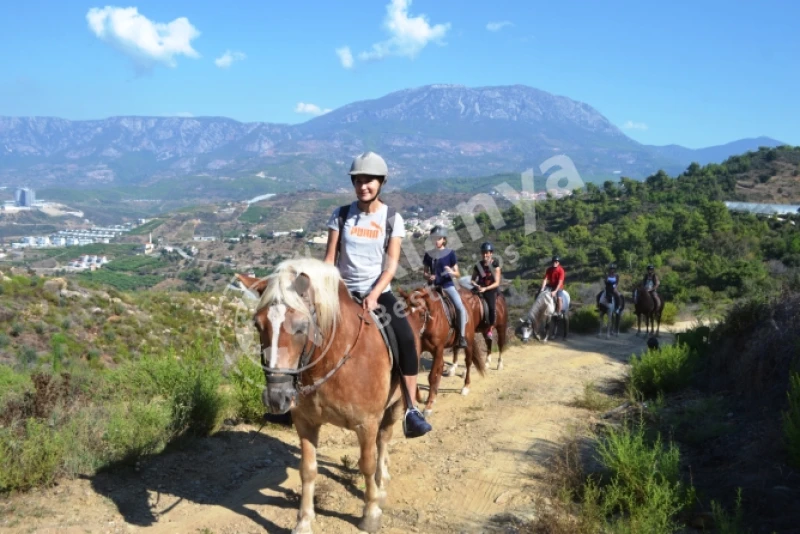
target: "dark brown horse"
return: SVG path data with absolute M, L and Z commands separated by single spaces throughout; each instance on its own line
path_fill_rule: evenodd
M 358 529 L 371 533 L 379 531 L 388 480 L 388 446 L 395 423 L 404 414 L 398 375 L 392 374 L 392 365 L 387 348 L 374 319 L 353 300 L 334 266 L 309 257 L 283 261 L 268 278 L 262 280 L 237 274 L 244 285 L 261 295 L 253 320 L 261 343 L 261 363 L 264 368 L 267 386 L 261 397 L 271 412 L 280 414 L 290 411 L 300 440 L 301 450 L 300 470 L 302 489 L 297 523 L 292 533 L 311 534 L 314 515 L 314 491 L 317 472 L 316 451 L 321 425 L 329 424 L 355 431 L 360 445 L 359 467 L 365 478 L 363 517 Z M 409 317 L 416 332 L 422 326 Z
M 644 316 L 646 325 L 646 335 L 653 335 L 658 336 L 660 332 L 660 323 L 664 305 L 663 297 L 659 297 L 660 305 L 657 306 L 655 300 L 649 291 L 647 291 L 641 284 L 634 290 L 633 297 L 638 325 L 637 336 L 641 334 L 641 322 L 642 316 Z
M 416 316 L 414 323 L 422 323 L 421 339 L 422 351 L 427 351 L 432 355 L 433 361 L 429 375 L 429 392 L 424 411 L 425 416 L 431 415 L 444 371 L 444 349 L 453 348 L 453 372 L 448 376 L 453 376 L 457 362 L 457 354 L 459 349 L 455 347 L 456 341 L 457 326 L 453 327 L 448 323 L 443 297 L 429 286 L 424 286 L 407 294 L 401 291 L 399 293 L 406 301 L 410 311 L 410 316 Z M 462 287 L 457 287 L 468 315 L 467 327 L 465 333 L 468 348 L 464 349 L 466 370 L 462 395 L 468 395 L 471 382 L 470 372 L 473 364 L 481 375 L 485 375 L 486 364 L 489 360 L 488 355 L 485 363 L 475 348 L 474 340 L 477 333 L 483 334 L 490 356 L 493 340 L 487 337 L 490 328 L 483 324 L 483 308 L 479 297 Z M 496 300 L 496 327 L 498 347 L 500 352 L 498 359 L 498 369 L 502 369 L 502 359 L 507 337 L 507 311 L 503 294 L 499 293 Z

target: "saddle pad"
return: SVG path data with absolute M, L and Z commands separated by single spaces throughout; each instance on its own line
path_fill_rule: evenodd
M 374 311 L 370 311 L 370 314 L 384 341 L 389 352 L 389 357 L 390 363 L 394 365 L 399 364 L 398 358 L 399 350 L 394 332 L 391 327 L 388 328 L 384 328 L 383 323 Z
M 451 333 L 456 327 L 455 323 L 456 313 L 455 307 L 453 303 L 447 294 L 439 288 L 437 288 L 436 292 L 442 300 L 441 300 L 444 311 Z

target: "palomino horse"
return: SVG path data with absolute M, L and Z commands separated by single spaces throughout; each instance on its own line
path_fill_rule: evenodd
M 403 406 L 398 376 L 392 373 L 392 365 L 386 345 L 373 317 L 354 301 L 341 279 L 337 268 L 310 257 L 283 261 L 268 278 L 261 280 L 239 274 L 238 279 L 261 296 L 253 319 L 261 342 L 261 359 L 267 386 L 261 398 L 273 414 L 290 412 L 301 443 L 300 473 L 302 489 L 299 512 L 294 534 L 310 534 L 315 513 L 313 502 L 317 471 L 316 450 L 321 426 L 328 423 L 356 432 L 360 446 L 359 467 L 365 478 L 364 507 L 359 529 L 373 534 L 379 530 L 388 479 L 388 446 L 395 422 L 403 416 Z M 417 332 L 421 325 L 412 323 Z
M 613 285 L 610 283 L 606 283 L 605 288 L 598 296 L 598 310 L 600 314 L 600 325 L 597 336 L 601 336 L 603 329 L 603 324 L 606 323 L 606 338 L 610 338 L 611 334 L 618 337 L 621 317 L 625 304 L 625 300 L 621 293 L 619 303 L 613 292 Z
M 646 335 L 653 335 L 658 336 L 660 332 L 660 323 L 664 305 L 663 297 L 659 298 L 660 304 L 657 309 L 655 300 L 649 291 L 648 291 L 641 285 L 634 290 L 633 296 L 638 325 L 637 336 L 641 334 L 641 319 L 644 315 L 646 326 Z
M 542 342 L 546 342 L 551 337 L 556 338 L 559 323 L 564 320 L 564 330 L 563 339 L 567 339 L 569 320 L 570 295 L 566 290 L 562 290 L 563 299 L 562 314 L 557 317 L 555 313 L 555 300 L 549 289 L 539 292 L 527 315 L 521 319 L 521 325 L 517 330 L 519 336 L 523 342 L 527 342 L 531 335 Z M 540 330 L 543 326 L 543 335 L 540 336 Z M 555 321 L 551 320 L 555 317 Z

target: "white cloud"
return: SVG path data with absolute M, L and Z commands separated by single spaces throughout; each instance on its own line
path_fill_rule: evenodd
M 348 45 L 337 49 L 336 48 L 336 53 L 338 56 L 343 67 L 347 69 L 352 68 L 354 63 L 354 59 L 351 51 Z
M 634 122 L 630 120 L 628 120 L 623 126 L 624 129 L 639 130 L 647 130 L 648 128 L 647 124 L 639 122 Z
M 495 32 L 500 30 L 507 26 L 513 26 L 513 23 L 509 21 L 501 21 L 499 22 L 490 22 L 486 25 L 486 29 L 490 31 Z
M 412 0 L 392 0 L 386 7 L 387 13 L 382 26 L 390 35 L 389 39 L 372 45 L 372 50 L 360 53 L 358 57 L 363 61 L 372 60 L 378 60 L 388 56 L 397 56 L 415 58 L 428 43 L 433 42 L 444 44 L 442 40 L 451 27 L 450 23 L 430 25 L 425 15 L 410 17 L 408 11 Z
M 331 111 L 331 109 L 322 109 L 318 106 L 312 103 L 308 103 L 298 102 L 294 110 L 296 113 L 300 113 L 316 115 L 321 115 L 327 113 Z
M 90 29 L 99 39 L 121 50 L 142 66 L 150 67 L 157 61 L 171 67 L 176 67 L 175 57 L 182 55 L 193 58 L 201 57 L 193 48 L 190 41 L 200 36 L 200 32 L 192 25 L 186 17 L 180 17 L 166 24 L 154 22 L 139 13 L 136 7 L 124 8 L 108 6 L 102 8 L 92 8 L 87 12 L 86 18 Z
M 223 55 L 215 59 L 215 65 L 220 68 L 229 68 L 234 61 L 240 61 L 245 59 L 246 55 L 241 52 L 227 50 Z

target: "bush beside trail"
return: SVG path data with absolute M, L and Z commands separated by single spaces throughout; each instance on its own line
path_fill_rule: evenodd
M 31 376 L 32 390 L 21 388 L 6 397 L 0 421 L 0 492 L 29 489 L 36 486 L 49 484 L 63 476 L 90 475 L 101 467 L 120 462 L 131 462 L 143 456 L 158 453 L 175 440 L 190 436 L 206 436 L 215 432 L 228 412 L 231 401 L 223 391 L 222 357 L 214 343 L 198 342 L 179 353 L 172 350 L 150 355 L 98 376 L 36 372 Z M 5 382 L 25 383 L 25 374 L 12 374 L 5 370 L 2 375 Z

